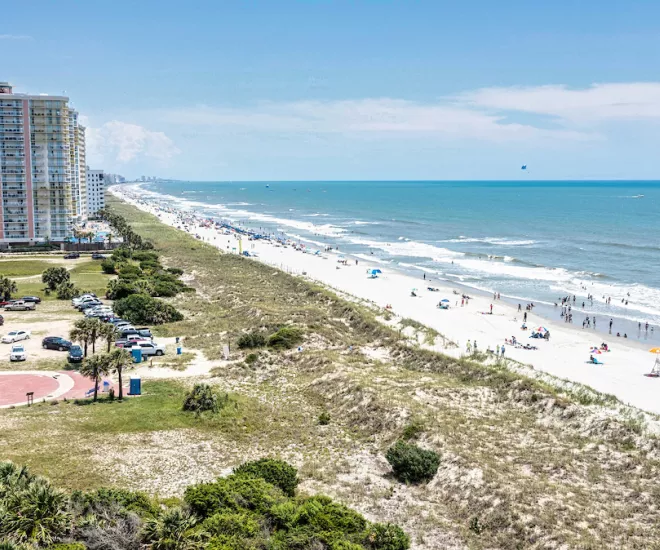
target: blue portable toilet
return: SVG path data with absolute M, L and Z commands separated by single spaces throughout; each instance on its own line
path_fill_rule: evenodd
M 138 376 L 134 375 L 130 377 L 129 394 L 130 395 L 141 395 L 141 378 Z
M 133 358 L 133 362 L 136 363 L 141 363 L 142 361 L 142 350 L 139 346 L 131 349 L 131 354 Z
M 177 355 L 181 355 L 182 353 L 182 347 L 180 344 L 178 347 L 177 345 L 176 352 L 177 350 Z

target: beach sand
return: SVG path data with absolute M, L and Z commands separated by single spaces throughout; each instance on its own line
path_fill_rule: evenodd
M 529 338 L 530 332 L 521 330 L 523 313 L 503 301 L 472 294 L 468 305 L 461 307 L 461 295 L 465 290 L 447 285 L 445 281 L 425 280 L 391 271 L 376 262 L 369 261 L 346 256 L 348 266 L 339 263 L 341 253 L 325 252 L 319 255 L 304 253 L 292 246 L 285 246 L 269 240 L 249 240 L 244 235 L 241 249 L 258 256 L 254 259 L 295 275 L 304 276 L 346 294 L 369 301 L 383 308 L 389 304 L 394 315 L 412 319 L 434 329 L 459 346 L 439 350 L 455 357 L 465 352 L 467 341 L 478 342 L 478 350 L 494 349 L 513 336 L 519 341 L 537 346 L 539 350 L 525 350 L 506 345 L 505 356 L 557 377 L 586 385 L 600 392 L 614 395 L 624 403 L 643 410 L 660 414 L 660 378 L 645 377 L 656 359 L 643 344 L 560 322 L 553 322 L 528 311 L 527 324 L 529 328 L 543 326 L 550 330 L 550 341 Z M 116 186 L 109 189 L 111 193 L 142 210 L 156 215 L 163 223 L 183 229 L 180 213 L 163 209 L 150 199 L 146 201 L 129 186 Z M 226 252 L 239 253 L 239 235 L 194 223 L 188 225 L 188 232 Z M 604 340 L 612 350 L 596 356 L 604 365 L 588 364 L 591 347 L 600 345 Z M 451 302 L 448 310 L 437 309 L 438 301 L 446 298 Z M 369 278 L 367 269 L 382 269 L 383 273 L 375 279 Z M 437 288 L 437 293 L 427 290 L 428 285 Z M 417 297 L 410 296 L 413 288 L 417 288 Z M 493 304 L 493 314 L 486 314 Z M 198 223 L 204 218 L 198 215 Z

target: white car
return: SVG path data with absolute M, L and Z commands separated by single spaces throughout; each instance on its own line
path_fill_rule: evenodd
M 10 355 L 10 361 L 12 362 L 21 361 L 25 361 L 27 358 L 27 354 L 23 345 L 13 345 Z
M 11 331 L 6 335 L 2 337 L 2 343 L 13 343 L 21 340 L 25 340 L 30 338 L 30 331 L 20 330 L 15 331 Z
M 84 295 L 80 297 L 72 299 L 72 306 L 77 307 L 84 303 L 96 301 L 99 299 L 95 297 L 90 295 Z
M 131 351 L 138 348 L 142 350 L 142 355 L 147 356 L 161 356 L 165 354 L 165 346 L 150 342 L 146 341 L 135 341 L 129 346 L 124 347 L 129 351 Z
M 91 308 L 85 310 L 84 315 L 88 317 L 104 315 L 111 314 L 113 311 L 111 306 L 100 306 Z

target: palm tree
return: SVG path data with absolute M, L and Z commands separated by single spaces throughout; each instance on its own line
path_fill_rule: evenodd
M 89 328 L 90 340 L 92 347 L 92 353 L 95 353 L 95 346 L 96 342 L 99 338 L 102 325 L 101 321 L 97 318 L 89 318 L 85 320 Z
M 90 341 L 90 333 L 88 324 L 86 319 L 80 319 L 74 323 L 74 328 L 71 329 L 69 336 L 72 341 L 82 343 L 84 350 L 84 357 L 87 357 L 88 350 L 88 346 Z
M 99 329 L 99 338 L 106 341 L 107 345 L 107 353 L 110 353 L 113 342 L 119 337 L 120 333 L 114 325 L 110 323 L 102 323 Z
M 149 550 L 185 550 L 197 548 L 203 533 L 193 530 L 197 523 L 196 518 L 187 511 L 177 507 L 166 510 L 157 517 L 148 519 L 145 523 L 142 533 L 143 540 Z
M 0 275 L 0 295 L 5 302 L 11 299 L 11 295 L 17 292 L 17 286 L 15 282 L 7 277 Z
M 103 376 L 108 376 L 110 369 L 109 357 L 107 353 L 100 355 L 94 355 L 88 358 L 84 359 L 79 372 L 84 376 L 94 380 L 94 401 L 97 401 L 98 390 L 99 384 Z
M 123 387 L 122 374 L 124 368 L 131 365 L 132 359 L 131 353 L 127 350 L 123 348 L 116 348 L 111 352 L 109 354 L 109 362 L 110 370 L 118 375 L 119 393 L 118 399 L 123 400 Z

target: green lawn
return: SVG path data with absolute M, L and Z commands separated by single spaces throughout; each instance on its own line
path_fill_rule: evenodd
M 22 277 L 38 275 L 50 267 L 57 267 L 62 265 L 66 265 L 64 261 L 60 262 L 56 262 L 38 259 L 25 259 L 24 256 L 19 259 L 0 259 L 0 274 L 9 277 Z
M 108 281 L 113 277 L 102 272 L 99 261 L 89 260 L 77 263 L 70 271 L 71 280 L 80 290 L 93 292 L 99 296 L 104 296 Z M 57 300 L 55 293 L 47 297 L 44 291 L 44 286 L 39 276 L 31 279 L 17 279 L 16 281 L 18 288 L 17 297 L 29 295 L 39 296 L 43 300 Z M 62 263 L 53 263 L 34 261 L 32 263 L 42 265 L 43 269 L 35 274 L 40 275 L 43 271 L 49 267 L 57 267 L 71 265 L 62 260 Z M 21 264 L 28 263 L 27 259 L 26 261 L 15 262 Z M 10 261 L 5 263 L 9 264 L 14 262 Z

